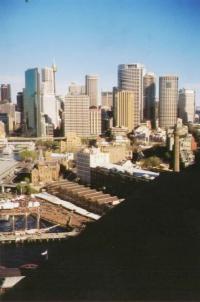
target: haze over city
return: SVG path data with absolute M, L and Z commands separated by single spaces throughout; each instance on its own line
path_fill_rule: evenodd
M 176 1 L 144 0 L 140 1 L 126 0 L 122 1 L 112 0 L 27 0 L 1 0 L 0 5 L 1 30 L 0 49 L 0 68 L 0 83 L 11 83 L 13 102 L 16 98 L 16 93 L 24 88 L 24 71 L 29 68 L 50 66 L 54 59 L 58 67 L 57 78 L 57 91 L 61 94 L 66 94 L 68 84 L 72 81 L 83 83 L 84 74 L 99 74 L 101 81 L 100 85 L 102 90 L 110 90 L 117 84 L 117 65 L 123 63 L 133 63 L 138 62 L 144 64 L 147 70 L 154 71 L 157 77 L 166 74 L 174 74 L 179 76 L 179 87 L 196 89 L 197 93 L 196 103 L 199 104 L 200 79 L 199 74 L 200 66 L 199 55 L 200 51 L 199 32 L 200 26 L 199 22 L 200 4 L 199 0 L 180 0 Z

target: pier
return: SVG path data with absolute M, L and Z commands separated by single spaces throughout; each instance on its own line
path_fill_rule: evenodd
M 37 229 L 41 228 L 40 227 L 40 209 L 39 207 L 35 208 L 19 207 L 21 208 L 9 209 L 0 209 L 0 216 L 6 217 L 7 216 L 11 217 L 12 223 L 12 231 L 15 232 L 15 218 L 18 216 L 24 216 L 25 220 L 25 225 L 24 229 L 27 230 L 28 221 L 28 217 L 29 215 L 33 215 L 36 216 L 37 224 Z M 1 232 L 0 234 L 1 236 Z
M 14 233 L 12 232 L 6 232 L 0 233 L 0 244 L 12 243 L 13 242 L 17 243 L 41 241 L 50 241 L 68 239 L 68 238 L 77 236 L 80 232 L 75 230 L 74 230 L 70 232 L 54 233 L 47 233 L 41 232 L 39 231 L 32 234 L 26 232 L 20 231 Z

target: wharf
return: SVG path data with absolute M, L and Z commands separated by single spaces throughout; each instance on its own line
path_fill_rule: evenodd
M 0 245 L 3 244 L 15 242 L 16 243 L 21 242 L 21 243 L 25 242 L 44 241 L 51 241 L 64 239 L 68 239 L 68 238 L 77 236 L 80 232 L 75 230 L 74 230 L 70 232 L 54 233 L 43 233 L 39 232 L 32 234 L 28 234 L 25 232 L 10 233 L 6 232 L 0 233 Z

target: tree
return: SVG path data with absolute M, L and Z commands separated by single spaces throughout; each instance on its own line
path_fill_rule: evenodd
M 34 151 L 26 150 L 24 150 L 20 152 L 20 157 L 22 160 L 29 161 L 35 160 L 37 157 L 37 153 Z
M 50 140 L 42 141 L 44 140 L 39 140 L 36 142 L 36 146 L 39 147 L 41 147 L 46 150 L 48 149 L 55 150 L 59 149 L 59 142 Z
M 160 158 L 156 156 L 152 156 L 148 158 L 147 158 L 142 161 L 142 167 L 147 168 L 159 167 L 162 162 Z

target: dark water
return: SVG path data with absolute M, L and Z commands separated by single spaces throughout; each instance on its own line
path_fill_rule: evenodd
M 41 253 L 47 250 L 49 251 L 55 246 L 55 242 L 49 242 L 43 241 L 41 242 L 33 242 L 35 243 L 30 242 L 5 244 L 0 244 L 0 266 L 13 267 L 18 267 L 24 264 L 30 263 L 39 264 L 44 261 L 46 256 L 42 256 Z M 11 231 L 12 229 L 12 223 L 11 219 L 8 221 L 0 221 L 0 232 Z M 15 223 L 15 230 L 24 230 L 24 217 L 19 217 Z M 28 229 L 36 228 L 36 219 L 31 216 L 28 219 Z M 51 226 L 51 224 L 42 220 L 40 223 L 40 227 L 43 228 Z M 64 231 L 64 228 L 56 227 L 52 232 L 60 232 Z

